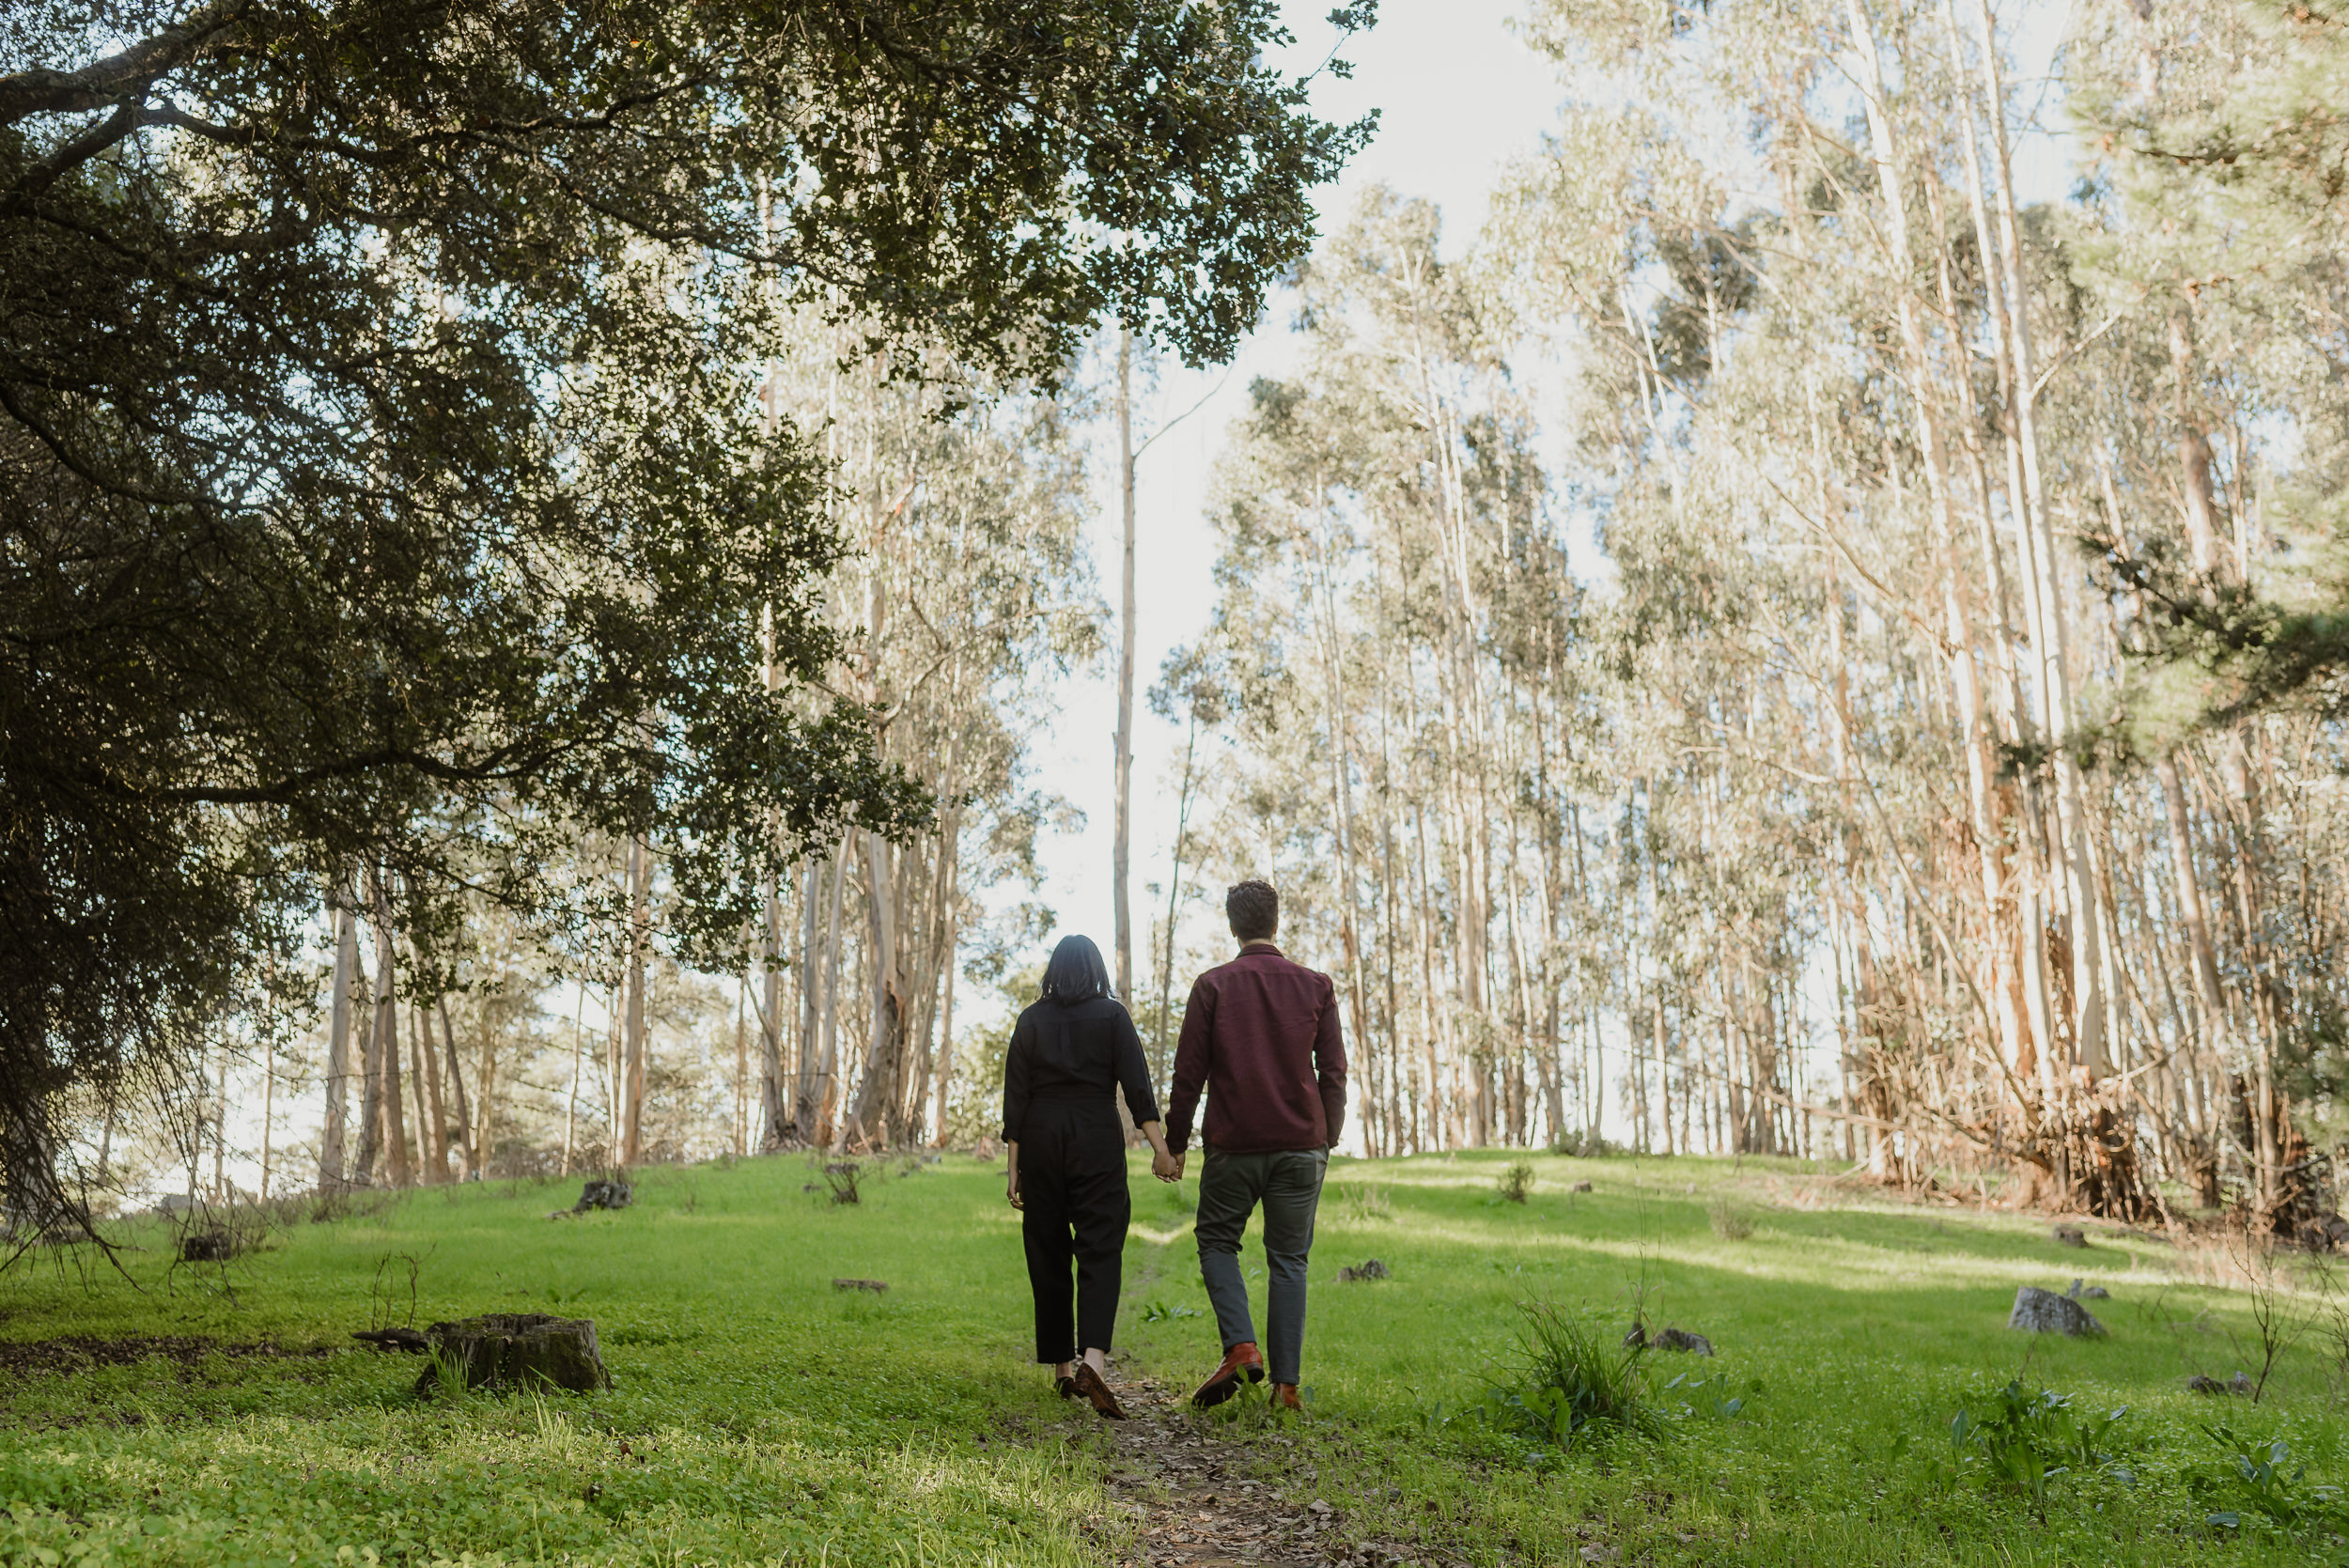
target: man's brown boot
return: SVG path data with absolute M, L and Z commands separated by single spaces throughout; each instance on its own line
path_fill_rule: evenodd
M 1264 1362 L 1254 1342 L 1240 1342 L 1227 1350 L 1221 1365 L 1191 1395 L 1193 1406 L 1207 1408 L 1223 1403 L 1238 1392 L 1243 1381 L 1253 1382 L 1262 1381 L 1265 1375 Z
M 1271 1388 L 1269 1405 L 1277 1411 L 1288 1411 L 1302 1415 L 1303 1410 L 1297 1385 L 1275 1383 Z

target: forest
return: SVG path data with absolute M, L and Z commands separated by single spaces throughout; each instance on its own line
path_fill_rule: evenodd
M 2349 1542 L 2349 8 L 2327 0 L 19 0 L 0 8 L 0 1564 L 1505 1568 L 2337 1563 Z
M 1039 843 L 1072 808 L 1034 763 L 1034 725 L 1074 671 L 1115 666 L 1115 975 L 1163 1075 L 1189 972 L 1218 956 L 1221 887 L 1252 874 L 1283 888 L 1291 943 L 1339 984 L 1367 1156 L 1497 1146 L 1836 1157 L 1887 1186 L 2145 1220 L 2219 1209 L 2278 1239 L 2330 1241 L 2343 1076 L 2343 531 L 2341 23 L 2269 0 L 2074 8 L 2043 79 L 2017 81 L 2018 22 L 1982 3 L 1533 6 L 1520 28 L 1564 85 L 1553 128 L 1508 159 L 1486 215 L 1370 185 L 1317 233 L 1313 197 L 1376 127 L 1325 123 L 1252 53 L 1280 24 L 1266 8 L 1113 7 L 1054 43 L 995 5 L 833 16 L 751 4 L 614 7 L 570 25 L 460 6 L 21 8 L 8 44 L 0 480 L 6 487 L 4 1195 L 19 1245 L 168 1196 L 202 1203 L 797 1149 L 975 1143 L 1043 937 Z M 1137 378 L 1227 359 L 1279 289 L 1296 352 L 1214 439 L 1212 613 L 1139 675 L 1133 554 Z M 1172 857 L 1136 897 L 1129 816 L 1173 802 Z M 1132 777 L 1136 723 L 1179 736 L 1169 778 Z M 1123 576 L 1086 543 L 1101 497 L 1123 497 Z

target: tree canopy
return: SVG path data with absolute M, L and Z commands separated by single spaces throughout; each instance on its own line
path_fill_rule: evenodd
M 816 433 L 754 394 L 781 311 L 815 309 L 859 327 L 849 354 L 926 380 L 1051 380 L 1094 320 L 1113 314 L 1196 362 L 1225 356 L 1312 237 L 1309 196 L 1368 132 L 1319 123 L 1259 53 L 1279 35 L 1268 3 L 625 4 L 518 8 L 472 0 L 21 7 L 0 38 L 0 1178 L 14 1207 L 48 1198 L 62 1098 L 181 1060 L 300 912 L 361 862 L 379 868 L 428 938 L 435 904 L 465 887 L 541 913 L 611 895 L 546 876 L 548 846 L 584 828 L 654 838 L 669 860 L 689 947 L 739 935 L 762 875 L 849 823 L 890 833 L 926 812 L 923 789 L 878 759 L 865 709 L 821 688 L 837 637 L 810 597 L 843 548 Z

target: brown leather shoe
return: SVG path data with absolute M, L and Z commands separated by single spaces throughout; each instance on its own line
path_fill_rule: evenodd
M 1229 1347 L 1219 1369 L 1191 1394 L 1191 1404 L 1198 1408 L 1208 1408 L 1227 1401 L 1239 1391 L 1242 1382 L 1260 1382 L 1265 1376 L 1264 1361 L 1254 1342 L 1242 1342 Z
M 1077 1394 L 1076 1381 L 1073 1376 L 1060 1376 L 1055 1379 L 1055 1387 L 1060 1397 L 1064 1399 L 1075 1398 Z
M 1073 1379 L 1074 1391 L 1088 1401 L 1097 1413 L 1107 1419 L 1121 1421 L 1127 1419 L 1112 1391 L 1090 1363 L 1081 1361 Z
M 1269 1404 L 1274 1410 L 1298 1413 L 1300 1417 L 1304 1413 L 1297 1385 L 1276 1383 L 1271 1386 Z

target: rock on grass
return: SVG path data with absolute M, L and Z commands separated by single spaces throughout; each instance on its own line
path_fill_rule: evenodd
M 2075 1337 L 2106 1335 L 2107 1329 L 2082 1304 L 2064 1296 L 2037 1287 L 2019 1286 L 2008 1325 L 2009 1328 L 2039 1332 L 2057 1332 Z

